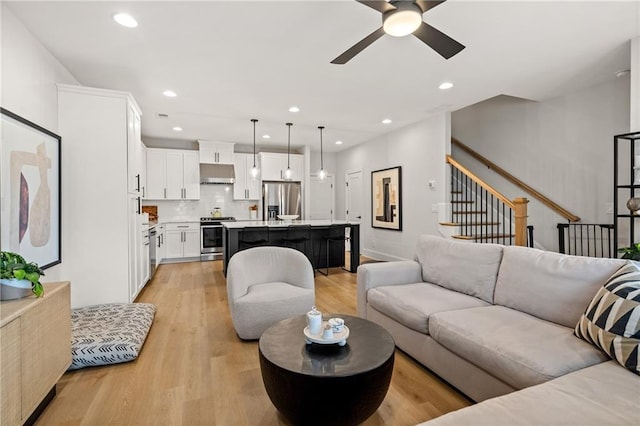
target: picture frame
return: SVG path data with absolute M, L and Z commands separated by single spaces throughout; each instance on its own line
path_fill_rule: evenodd
M 371 205 L 372 209 L 371 213 L 372 227 L 375 228 L 402 231 L 402 180 L 401 165 L 395 167 L 373 171 L 371 173 Z
M 17 252 L 30 262 L 36 262 L 43 270 L 61 263 L 62 246 L 61 241 L 61 137 L 54 133 L 0 106 L 1 123 L 0 152 L 0 250 L 5 251 Z

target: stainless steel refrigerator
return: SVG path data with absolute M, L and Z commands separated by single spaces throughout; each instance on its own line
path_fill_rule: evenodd
M 262 194 L 263 194 L 262 204 L 263 208 L 263 220 L 277 220 L 279 215 L 299 215 L 298 219 L 302 219 L 302 194 L 300 182 L 263 182 Z

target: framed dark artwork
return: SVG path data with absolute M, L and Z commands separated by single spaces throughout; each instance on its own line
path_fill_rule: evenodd
M 0 250 L 20 253 L 28 261 L 36 262 L 43 270 L 61 262 L 61 137 L 3 108 L 0 108 L 1 117 L 0 158 Z
M 402 230 L 402 212 L 401 195 L 402 191 L 401 180 L 401 166 L 371 172 L 372 220 L 372 227 L 400 231 Z

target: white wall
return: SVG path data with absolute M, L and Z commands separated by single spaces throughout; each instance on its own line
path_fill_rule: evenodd
M 607 213 L 607 204 L 613 202 L 613 135 L 628 132 L 629 124 L 630 84 L 627 76 L 575 93 L 542 102 L 536 102 L 505 96 L 499 96 L 452 113 L 452 136 L 459 140 L 581 218 L 583 223 L 612 223 L 612 214 Z M 505 183 L 503 179 L 458 151 L 453 147 L 452 152 L 454 157 L 511 199 L 521 196 L 529 197 L 529 224 L 535 225 L 534 239 L 546 249 L 557 250 L 557 223 L 566 221 L 514 186 Z
M 1 18 L 1 106 L 53 132 L 58 134 L 58 112 L 56 83 L 78 84 L 77 80 L 41 45 L 7 7 L 3 3 L 0 10 Z M 46 275 L 42 281 L 56 281 L 64 278 L 61 274 L 62 264 L 45 270 Z M 71 226 L 65 219 L 63 210 L 63 218 L 62 229 L 64 233 L 65 227 Z M 63 264 L 72 260 L 63 258 Z M 64 174 L 64 159 L 62 159 L 63 172 Z M 64 234 L 61 244 L 65 244 Z
M 348 170 L 363 170 L 363 214 L 360 245 L 362 254 L 378 259 L 413 259 L 417 237 L 422 234 L 438 234 L 438 213 L 432 213 L 432 205 L 444 203 L 448 189 L 445 185 L 446 175 L 445 157 L 450 137 L 449 128 L 449 114 L 439 114 L 336 154 L 336 218 L 345 219 L 345 175 Z M 402 166 L 402 232 L 371 228 L 371 172 L 377 170 L 397 166 Z M 436 180 L 436 189 L 431 191 L 428 187 L 428 180 Z

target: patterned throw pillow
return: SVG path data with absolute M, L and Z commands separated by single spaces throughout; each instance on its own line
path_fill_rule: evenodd
M 633 373 L 640 375 L 639 358 L 640 330 L 640 266 L 634 262 L 628 261 L 625 265 L 615 272 L 593 298 L 585 312 L 581 317 L 575 329 L 575 335 L 593 344 Z

